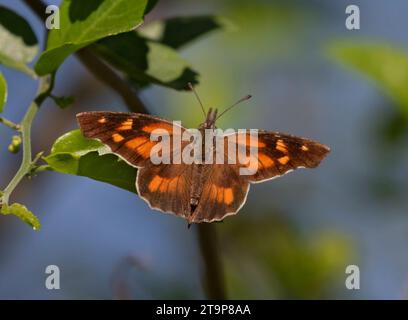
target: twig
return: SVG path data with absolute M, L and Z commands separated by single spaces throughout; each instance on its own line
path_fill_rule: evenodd
M 147 109 L 136 93 L 136 91 L 123 79 L 113 70 L 94 54 L 90 49 L 85 48 L 75 53 L 84 66 L 97 78 L 118 93 L 122 98 L 129 109 L 134 112 L 144 113 L 148 113 Z
M 0 117 L 0 123 L 1 123 L 10 128 L 14 130 L 19 131 L 21 129 L 20 125 L 13 122 L 9 120 L 2 117 Z
M 52 89 L 53 81 L 53 76 L 46 77 L 40 78 L 40 82 L 38 92 L 36 99 L 32 102 L 27 111 L 20 125 L 22 135 L 23 153 L 23 158 L 20 167 L 15 175 L 4 190 L 1 199 L 1 204 L 8 204 L 9 198 L 11 194 L 23 178 L 32 170 L 35 163 L 40 157 L 36 157 L 33 161 L 32 159 L 31 142 L 31 127 L 33 120 L 41 105 L 46 98 L 50 93 Z
M 226 299 L 223 270 L 216 231 L 216 225 L 213 223 L 201 223 L 197 226 L 198 234 L 198 239 L 201 253 L 204 264 L 203 276 L 203 280 L 208 299 Z
M 215 225 L 211 224 L 202 223 L 197 225 L 199 246 L 203 259 L 203 281 L 206 291 L 208 299 L 225 299 L 224 281 L 222 271 L 223 270 L 219 253 L 219 249 L 216 240 L 216 232 Z M 104 62 L 92 53 L 91 49 L 85 48 L 76 53 L 77 56 L 84 65 L 93 75 L 119 94 L 122 98 L 130 110 L 134 112 L 149 113 L 147 108 L 137 95 L 135 91 L 132 87 Z M 43 20 L 46 6 L 41 0 L 23 0 L 37 15 L 41 19 Z

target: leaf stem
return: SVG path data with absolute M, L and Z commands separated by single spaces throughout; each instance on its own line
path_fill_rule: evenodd
M 0 203 L 3 204 L 8 204 L 10 196 L 14 190 L 25 176 L 30 173 L 34 164 L 39 158 L 32 160 L 31 141 L 31 129 L 32 123 L 42 103 L 51 92 L 53 84 L 53 75 L 52 76 L 40 78 L 38 94 L 35 100 L 31 103 L 20 125 L 20 130 L 22 134 L 23 156 L 21 164 L 17 172 L 4 190 Z
M 19 131 L 21 129 L 20 125 L 13 122 L 5 118 L 1 117 L 0 118 L 0 123 L 1 123 L 10 128 L 14 130 Z

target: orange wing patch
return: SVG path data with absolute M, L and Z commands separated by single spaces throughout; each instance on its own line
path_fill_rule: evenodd
M 223 201 L 224 194 L 223 189 L 224 188 L 217 188 L 217 202 L 222 203 Z
M 168 181 L 169 183 L 168 179 L 165 179 L 163 177 L 159 188 L 159 192 L 164 193 L 167 191 L 168 185 Z
M 124 137 L 121 135 L 117 133 L 114 133 L 112 136 L 112 140 L 116 143 L 118 143 L 124 140 Z
M 285 157 L 278 158 L 279 163 L 283 164 L 281 165 L 285 165 L 289 162 L 290 158 L 287 156 L 283 156 Z
M 161 183 L 163 179 L 161 177 L 157 176 L 155 176 L 151 182 L 149 184 L 148 189 L 152 192 L 156 192 L 160 186 Z
M 234 189 L 230 188 L 217 187 L 214 183 L 211 187 L 210 194 L 209 198 L 216 201 L 220 203 L 225 203 L 229 205 L 233 202 L 234 198 L 233 190 Z
M 288 150 L 286 144 L 282 141 L 284 140 L 278 139 L 276 143 L 276 147 L 275 148 L 280 151 L 286 154 L 288 153 Z
M 122 122 L 121 124 L 117 129 L 118 131 L 122 131 L 131 130 L 133 125 L 133 119 L 127 119 L 127 120 Z
M 158 191 L 163 193 L 169 191 L 173 192 L 177 191 L 178 185 L 182 181 L 179 181 L 179 177 L 177 177 L 170 179 L 161 177 L 157 175 L 156 175 L 150 183 L 149 182 L 148 188 L 151 192 L 155 192 Z
M 132 149 L 136 149 L 143 144 L 149 142 L 147 141 L 151 141 L 146 137 L 139 137 L 132 139 L 127 142 L 126 141 L 126 146 Z
M 223 193 L 224 191 L 224 202 L 228 205 L 229 205 L 233 202 L 234 198 L 233 192 L 232 188 L 224 188 Z
M 264 167 L 265 168 L 269 168 L 273 166 L 274 165 L 274 161 L 269 157 L 266 155 L 262 153 L 258 153 L 258 159 L 260 163 L 260 165 Z
M 150 157 L 150 152 L 153 147 L 155 144 L 154 142 L 150 141 L 150 139 L 146 137 L 137 137 L 126 142 L 125 145 L 129 148 L 137 151 L 142 157 L 146 159 Z
M 170 136 L 173 132 L 173 125 L 166 123 L 160 122 L 156 122 L 158 123 L 153 123 L 142 127 L 142 131 L 146 132 L 147 133 L 152 133 L 153 131 L 157 132 L 158 133 L 161 131 L 155 131 L 156 130 L 165 130 Z
M 274 162 L 272 158 L 263 153 L 258 153 L 257 157 L 256 155 L 251 155 L 245 165 L 249 170 L 256 170 L 262 168 L 266 169 L 271 167 L 274 166 Z

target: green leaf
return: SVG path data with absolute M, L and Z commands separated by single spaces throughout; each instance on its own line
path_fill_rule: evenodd
M 7 100 L 7 84 L 5 79 L 2 73 L 0 71 L 0 113 L 3 112 L 4 105 L 6 104 Z
M 95 180 L 105 182 L 132 192 L 136 192 L 135 188 L 136 168 L 129 165 L 114 154 L 109 154 L 110 150 L 99 141 L 85 138 L 79 130 L 73 130 L 60 137 L 54 144 L 49 155 L 43 159 L 51 166 L 52 170 L 62 173 L 88 177 Z
M 29 225 L 35 230 L 39 230 L 41 227 L 41 225 L 37 217 L 23 205 L 18 203 L 12 203 L 14 204 L 10 205 L 3 204 L 0 211 L 2 214 L 7 215 L 11 214 L 16 216 Z
M 74 103 L 75 102 L 75 98 L 72 96 L 51 96 L 51 97 L 58 106 L 62 109 L 64 109 L 68 107 Z
M 188 82 L 197 83 L 197 73 L 189 67 L 189 64 L 172 48 L 140 36 L 135 32 L 128 32 L 101 40 L 92 46 L 93 50 L 118 69 L 126 74 L 130 80 L 141 86 L 151 83 L 154 83 L 179 90 L 183 89 L 187 89 L 186 85 Z
M 35 67 L 36 72 L 40 75 L 44 75 L 56 71 L 61 64 L 69 55 L 86 46 L 102 38 L 125 32 L 132 30 L 141 24 L 148 4 L 148 0 L 63 0 L 60 9 L 60 29 L 53 29 L 49 33 L 46 51 L 40 57 Z
M 391 98 L 400 108 L 403 114 L 408 118 L 408 52 L 407 50 L 382 43 L 358 43 L 344 40 L 334 42 L 329 48 L 329 52 L 334 58 L 364 75 L 375 82 L 384 92 L 388 94 Z
M 38 41 L 33 31 L 28 23 L 23 18 L 12 11 L 0 5 L 0 64 L 10 67 L 34 77 L 36 76 L 33 70 L 26 65 L 34 59 L 38 52 Z
M 177 49 L 183 46 L 201 36 L 217 29 L 233 29 L 233 24 L 224 18 L 210 15 L 202 15 L 204 16 L 182 17 L 176 17 L 164 20 L 161 20 L 152 22 L 140 29 L 139 34 L 153 40 L 157 41 L 173 48 Z

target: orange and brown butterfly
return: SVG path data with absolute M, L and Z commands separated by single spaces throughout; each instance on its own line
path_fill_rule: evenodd
M 77 119 L 81 130 L 85 137 L 99 140 L 110 148 L 112 152 L 133 166 L 139 168 L 136 180 L 136 188 L 140 197 L 148 203 L 151 208 L 179 216 L 187 220 L 189 224 L 195 223 L 219 221 L 230 215 L 236 214 L 244 204 L 251 184 L 266 181 L 282 175 L 298 168 L 313 168 L 317 166 L 330 150 L 327 146 L 312 140 L 282 133 L 259 130 L 257 141 L 257 170 L 252 175 L 240 175 L 240 168 L 249 164 L 217 164 L 195 163 L 189 164 L 183 163 L 155 164 L 150 160 L 152 148 L 159 142 L 151 139 L 152 132 L 164 130 L 169 134 L 171 147 L 180 150 L 172 150 L 173 154 L 181 153 L 186 146 L 186 141 L 180 144 L 172 143 L 177 139 L 182 139 L 179 135 L 184 133 L 186 129 L 180 126 L 176 128 L 174 123 L 155 116 L 137 113 L 111 112 L 85 112 L 77 114 Z M 206 113 L 197 95 L 206 118 L 204 123 L 200 125 L 199 129 L 215 129 L 215 121 L 236 103 L 217 117 L 217 110 L 211 109 Z M 251 96 L 247 96 L 239 101 L 246 100 Z M 246 148 L 253 148 L 250 142 Z M 237 138 L 236 143 L 243 141 Z M 226 145 L 231 142 L 226 140 Z

